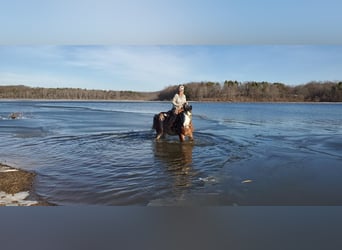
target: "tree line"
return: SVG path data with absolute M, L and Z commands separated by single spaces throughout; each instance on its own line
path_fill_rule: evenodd
M 21 85 L 16 86 L 0 86 L 0 98 L 15 99 L 54 99 L 87 100 L 144 100 L 155 99 L 157 94 L 153 92 L 145 92 L 123 91 L 101 90 L 91 90 L 76 88 L 33 88 Z
M 237 102 L 342 102 L 342 82 L 334 82 L 330 81 L 320 82 L 314 81 L 303 85 L 293 86 L 289 86 L 282 83 L 257 82 L 253 81 L 245 82 L 227 80 L 222 83 L 214 82 L 193 82 L 185 84 L 185 93 L 188 100 L 197 101 L 214 101 Z M 159 100 L 170 100 L 177 90 L 177 86 L 170 86 L 159 92 L 158 97 Z
M 192 82 L 184 84 L 185 88 L 185 93 L 189 101 L 213 101 L 236 102 L 342 102 L 342 81 L 328 81 L 322 82 L 314 81 L 303 85 L 293 86 L 286 85 L 282 83 L 256 82 L 257 81 L 242 82 L 227 80 L 222 83 L 216 82 Z M 177 91 L 178 85 L 169 86 L 160 91 L 152 92 L 121 91 L 105 90 L 91 90 L 76 88 L 33 88 L 21 85 L 15 86 L 0 86 L 0 98 L 15 99 L 61 99 L 84 100 L 137 100 L 170 101 Z

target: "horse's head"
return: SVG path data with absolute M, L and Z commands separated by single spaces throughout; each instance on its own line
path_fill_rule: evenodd
M 192 113 L 192 105 L 187 104 L 189 103 L 184 103 L 183 105 L 183 109 L 185 113 L 190 114 Z
M 180 140 L 183 141 L 184 141 L 185 136 L 189 136 L 190 140 L 193 140 L 193 134 L 192 115 L 192 106 L 187 103 L 186 102 L 183 106 L 183 111 L 181 114 L 181 123 L 182 121 L 181 127 Z
M 187 128 L 190 126 L 192 118 L 192 106 L 187 103 L 186 102 L 183 106 L 183 110 L 181 118 L 182 120 L 182 127 Z

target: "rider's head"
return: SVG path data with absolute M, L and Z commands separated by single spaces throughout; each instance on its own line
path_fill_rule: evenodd
M 179 85 L 179 89 L 178 87 L 179 92 L 184 91 L 184 86 L 183 85 Z

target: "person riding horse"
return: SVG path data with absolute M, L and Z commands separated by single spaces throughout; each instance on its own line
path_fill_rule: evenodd
M 173 104 L 172 110 L 168 112 L 170 116 L 169 119 L 169 123 L 168 128 L 171 129 L 176 119 L 178 114 L 179 114 L 183 107 L 183 105 L 187 103 L 186 96 L 184 93 L 184 87 L 183 85 L 179 85 L 178 89 L 178 93 L 175 94 L 172 100 L 172 104 Z
M 152 128 L 156 130 L 156 141 L 167 134 L 170 135 L 178 135 L 181 142 L 185 141 L 185 137 L 188 137 L 192 142 L 193 138 L 193 134 L 194 128 L 192 122 L 192 106 L 187 103 L 186 97 L 184 93 L 184 85 L 180 85 L 178 88 L 178 93 L 175 94 L 172 100 L 172 109 L 166 112 L 161 112 L 154 115 L 153 120 L 153 124 Z

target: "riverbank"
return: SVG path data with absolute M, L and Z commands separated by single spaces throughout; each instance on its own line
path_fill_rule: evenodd
M 30 172 L 23 171 L 0 163 L 0 206 L 48 206 L 52 205 L 47 202 L 40 199 L 34 192 L 33 184 L 34 182 L 35 174 Z

